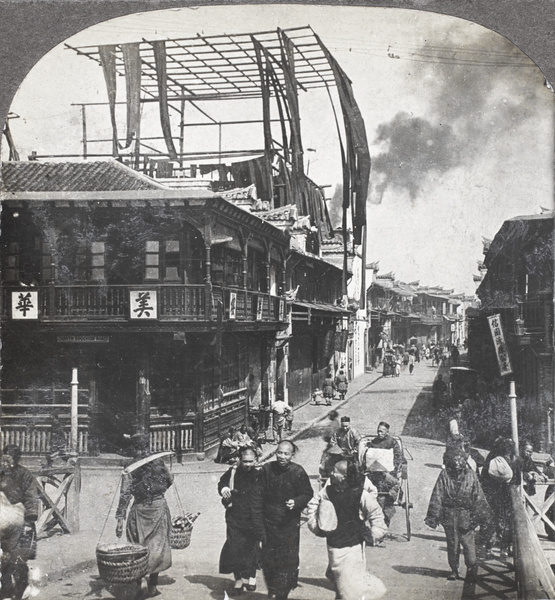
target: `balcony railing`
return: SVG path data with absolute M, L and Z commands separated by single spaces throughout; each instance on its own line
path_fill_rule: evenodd
M 55 285 L 36 288 L 4 288 L 2 308 L 2 317 L 6 319 L 13 318 L 23 318 L 21 314 L 14 315 L 12 294 L 26 294 L 30 291 L 38 293 L 36 317 L 29 309 L 25 315 L 27 320 L 52 321 L 126 321 L 134 317 L 131 296 L 132 292 L 143 292 L 150 291 L 156 298 L 156 308 L 151 311 L 151 317 L 161 321 L 205 321 L 217 319 L 217 300 L 221 300 L 224 307 L 224 319 L 244 322 L 257 321 L 286 321 L 286 316 L 284 299 L 270 294 L 236 288 L 213 287 L 211 296 L 206 298 L 206 289 L 204 285 L 157 284 L 149 285 L 79 285 L 63 286 Z
M 23 423 L 4 423 L 0 432 L 0 443 L 2 448 L 8 444 L 14 444 L 20 447 L 21 451 L 25 454 L 46 454 L 50 449 L 50 445 L 51 429 L 50 425 L 40 424 L 31 426 L 29 423 Z M 77 453 L 81 455 L 88 453 L 88 424 L 78 425 L 77 440 Z
M 179 453 L 192 451 L 194 448 L 194 422 L 185 422 L 181 423 L 172 423 L 151 425 L 150 430 L 150 448 L 152 452 L 156 452 L 171 451 Z

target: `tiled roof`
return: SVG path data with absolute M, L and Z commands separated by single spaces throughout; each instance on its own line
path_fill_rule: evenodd
M 99 162 L 60 162 L 18 161 L 2 163 L 2 170 L 0 174 L 0 191 L 16 193 L 21 192 L 79 192 L 166 189 L 164 186 L 114 160 Z

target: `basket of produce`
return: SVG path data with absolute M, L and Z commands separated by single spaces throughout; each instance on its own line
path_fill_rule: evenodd
M 100 577 L 105 581 L 109 583 L 131 583 L 139 580 L 147 574 L 148 562 L 148 550 L 144 545 L 127 543 L 121 544 L 106 544 L 97 546 L 96 553 L 97 563 Z
M 170 532 L 170 547 L 175 550 L 187 548 L 190 544 L 192 531 L 194 522 L 200 513 L 193 515 L 190 513 L 183 516 L 177 516 L 172 519 L 172 526 Z

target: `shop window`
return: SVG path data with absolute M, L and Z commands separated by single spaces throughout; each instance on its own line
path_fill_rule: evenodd
M 42 279 L 44 282 L 48 282 L 52 281 L 53 277 L 52 266 L 52 257 L 49 244 L 43 242 L 41 249 L 41 261 L 42 269 L 41 267 Z
M 91 279 L 95 281 L 101 281 L 105 280 L 105 242 L 93 242 L 91 248 Z
M 241 284 L 241 271 L 242 267 L 241 254 L 235 251 L 229 250 L 226 252 L 225 275 L 226 285 L 237 287 Z
M 164 281 L 180 281 L 179 271 L 180 265 L 180 246 L 179 241 L 173 240 L 165 241 L 164 266 Z
M 19 244 L 16 242 L 12 242 L 8 244 L 6 255 L 4 255 L 4 280 L 7 282 L 14 282 L 19 280 Z
M 75 256 L 75 265 L 73 270 L 76 280 L 82 282 L 87 281 L 88 277 L 89 267 L 88 254 L 86 249 L 84 246 L 80 246 L 76 249 Z
M 146 241 L 145 268 L 145 280 L 160 280 L 160 242 L 156 241 Z
M 181 268 L 180 242 L 176 240 L 166 240 L 162 242 L 154 240 L 150 240 L 146 242 L 145 253 L 145 280 L 162 280 L 166 282 L 181 282 L 180 272 Z
M 263 292 L 267 292 L 266 262 L 262 253 L 256 250 L 249 248 L 248 257 L 247 286 L 250 290 Z

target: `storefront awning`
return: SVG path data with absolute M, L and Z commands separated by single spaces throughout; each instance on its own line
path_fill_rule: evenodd
M 325 317 L 337 319 L 345 315 L 351 314 L 351 311 L 339 306 L 328 304 L 304 302 L 305 301 L 293 301 L 291 311 L 293 321 L 310 321 L 312 316 Z

